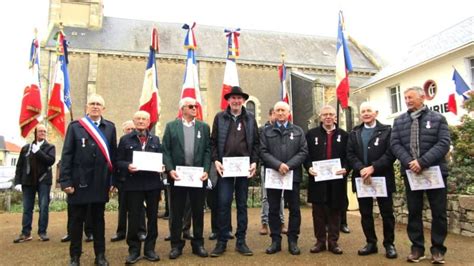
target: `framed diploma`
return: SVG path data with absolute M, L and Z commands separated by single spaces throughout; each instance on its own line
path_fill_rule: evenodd
M 222 177 L 248 177 L 250 173 L 249 171 L 250 167 L 250 158 L 247 156 L 243 157 L 223 157 L 223 168 L 224 168 Z
M 433 189 L 444 188 L 445 186 L 439 166 L 433 166 L 424 170 L 419 174 L 414 173 L 410 170 L 406 170 L 406 172 L 409 183 L 411 190 L 426 190 Z
M 313 161 L 312 164 L 313 170 L 317 172 L 317 176 L 314 177 L 315 182 L 327 181 L 328 180 L 342 179 L 344 175 L 336 175 L 336 172 L 341 169 L 341 163 L 339 158 L 335 159 L 333 159 L 317 161 Z
M 138 171 L 145 171 L 162 172 L 162 168 L 163 162 L 162 157 L 162 153 L 149 152 L 139 151 L 133 151 L 133 159 L 132 164 L 137 167 Z
M 194 167 L 180 166 L 176 166 L 176 172 L 180 180 L 175 180 L 174 183 L 175 186 L 187 187 L 191 187 L 202 188 L 203 186 L 203 180 L 202 182 L 200 178 L 201 178 L 204 172 L 204 168 L 202 167 Z
M 369 185 L 364 184 L 362 178 L 358 177 L 360 178 L 355 178 L 357 194 L 357 198 L 374 197 L 372 198 L 379 197 L 387 197 L 386 181 L 385 177 L 371 177 L 371 184 Z
M 292 190 L 293 178 L 293 170 L 289 171 L 286 175 L 282 175 L 277 171 L 266 167 L 265 172 L 265 188 L 270 189 Z

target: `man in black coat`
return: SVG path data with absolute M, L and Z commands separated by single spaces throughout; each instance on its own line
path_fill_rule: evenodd
M 451 140 L 446 118 L 438 112 L 432 111 L 424 104 L 424 90 L 419 87 L 413 87 L 405 90 L 404 95 L 408 111 L 395 119 L 391 137 L 391 148 L 394 155 L 400 162 L 401 168 L 400 172 L 404 178 L 406 191 L 408 211 L 408 221 L 407 232 L 412 243 L 411 253 L 406 259 L 411 262 L 418 262 L 425 258 L 425 254 L 422 216 L 423 206 L 423 197 L 425 190 L 428 198 L 432 216 L 431 235 L 431 245 L 432 262 L 439 264 L 444 263 L 444 255 L 447 249 L 444 245 L 444 241 L 447 235 L 447 191 L 446 186 L 442 188 L 422 190 L 411 190 L 407 177 L 406 169 L 418 174 L 425 169 L 434 166 L 439 166 L 444 183 L 446 184 L 448 173 L 448 167 L 445 157 L 449 150 Z
M 109 192 L 113 190 L 112 181 L 113 166 L 115 158 L 116 146 L 116 129 L 113 123 L 103 118 L 102 114 L 105 109 L 105 103 L 101 95 L 93 94 L 88 99 L 86 109 L 86 116 L 69 124 L 64 143 L 62 154 L 60 177 L 61 188 L 68 196 L 67 201 L 71 208 L 71 232 L 70 254 L 71 258 L 70 265 L 80 265 L 80 258 L 82 251 L 82 230 L 88 208 L 91 207 L 91 217 L 93 225 L 93 232 L 95 259 L 95 264 L 102 265 L 109 265 L 105 257 L 104 216 L 105 205 L 109 198 Z
M 390 141 L 391 127 L 383 124 L 376 120 L 378 112 L 376 108 L 369 102 L 363 102 L 360 107 L 360 116 L 363 123 L 355 127 L 349 135 L 347 151 L 347 158 L 353 170 L 352 177 L 352 189 L 356 193 L 356 178 L 361 178 L 364 183 L 370 185 L 372 176 L 385 177 L 386 184 L 387 197 L 377 197 L 378 206 L 383 220 L 383 233 L 384 237 L 383 244 L 386 250 L 386 257 L 392 259 L 397 257 L 397 253 L 394 245 L 394 236 L 395 218 L 393 212 L 393 204 L 392 193 L 395 192 L 395 184 L 393 164 L 395 160 L 390 148 Z M 372 254 L 378 252 L 377 243 L 377 239 L 375 231 L 373 215 L 373 197 L 358 198 L 359 208 L 361 216 L 361 223 L 367 244 L 357 252 L 362 256 Z
M 160 258 L 155 251 L 156 240 L 158 235 L 157 218 L 158 206 L 160 193 L 163 186 L 160 172 L 139 170 L 133 163 L 134 152 L 162 153 L 160 139 L 148 131 L 150 123 L 150 114 L 144 111 L 139 111 L 134 114 L 133 120 L 135 125 L 135 131 L 131 133 L 121 137 L 117 153 L 117 166 L 121 173 L 125 175 L 125 180 L 122 188 L 126 193 L 126 202 L 128 215 L 129 225 L 127 236 L 127 243 L 129 247 L 129 255 L 126 259 L 126 264 L 134 264 L 139 260 L 141 251 L 141 242 L 138 236 L 141 220 L 140 215 L 143 209 L 143 201 L 146 205 L 147 229 L 147 235 L 144 244 L 144 258 L 150 261 L 158 261 Z
M 245 242 L 248 223 L 247 210 L 248 184 L 249 179 L 255 175 L 258 159 L 258 149 L 259 143 L 257 123 L 252 114 L 248 113 L 243 104 L 249 98 L 248 94 L 244 93 L 240 87 L 235 86 L 224 97 L 228 101 L 229 105 L 225 111 L 217 113 L 214 119 L 211 136 L 212 160 L 220 177 L 222 177 L 224 169 L 223 162 L 223 157 L 249 157 L 250 163 L 248 175 L 233 177 L 224 177 L 219 179 L 218 184 L 218 225 L 219 229 L 218 240 L 214 249 L 211 253 L 212 257 L 222 256 L 226 249 L 230 229 L 229 224 L 234 190 L 237 208 L 237 216 L 236 251 L 246 256 L 254 255 Z
M 33 213 L 36 192 L 38 195 L 39 214 L 38 227 L 38 234 L 41 241 L 48 241 L 47 231 L 49 214 L 50 193 L 52 181 L 52 175 L 51 168 L 55 161 L 55 146 L 46 141 L 47 131 L 45 126 L 41 124 L 34 129 L 35 139 L 33 142 L 22 147 L 16 169 L 14 184 L 15 184 L 17 189 L 22 191 L 23 203 L 22 231 L 18 238 L 14 239 L 14 243 L 19 243 L 31 240 L 31 236 Z
M 341 212 L 347 204 L 347 172 L 348 166 L 346 158 L 346 153 L 348 133 L 336 126 L 336 112 L 333 106 L 324 106 L 320 113 L 321 125 L 308 131 L 306 137 L 308 146 L 309 154 L 305 167 L 310 175 L 308 178 L 308 202 L 312 203 L 312 209 L 314 233 L 317 240 L 316 244 L 310 249 L 310 253 L 318 253 L 327 249 L 336 254 L 342 254 L 343 250 L 338 244 L 340 226 L 341 222 Z M 343 175 L 343 178 L 316 182 L 315 177 L 321 174 L 312 168 L 312 162 L 339 158 L 341 162 L 341 169 L 331 174 Z M 326 240 L 328 245 L 326 247 Z
M 126 238 L 127 228 L 127 221 L 126 194 L 123 188 L 123 183 L 125 182 L 125 178 L 128 172 L 123 174 L 121 173 L 119 169 L 115 169 L 116 173 L 115 184 L 118 190 L 118 221 L 116 233 L 111 239 L 111 242 L 114 242 L 123 240 Z M 146 237 L 145 211 L 143 207 L 143 212 L 141 213 L 140 218 L 141 222 L 139 231 L 138 236 L 141 241 L 144 241 Z M 132 120 L 126 120 L 122 125 L 122 131 L 123 135 L 129 134 L 136 128 Z
M 288 250 L 293 255 L 300 255 L 300 250 L 297 245 L 298 236 L 300 232 L 301 218 L 299 192 L 303 174 L 302 165 L 305 161 L 308 154 L 308 150 L 304 132 L 301 128 L 288 121 L 290 113 L 290 108 L 287 103 L 282 101 L 275 104 L 274 109 L 276 120 L 274 125 L 264 128 L 260 136 L 260 156 L 266 169 L 273 169 L 283 176 L 292 171 L 293 182 L 291 190 L 286 190 L 267 188 L 267 194 L 269 206 L 269 221 L 272 243 L 266 250 L 266 254 L 272 254 L 281 251 L 281 228 L 280 211 L 282 203 L 281 199 L 283 194 L 289 206 L 289 225 L 287 234 L 288 238 Z

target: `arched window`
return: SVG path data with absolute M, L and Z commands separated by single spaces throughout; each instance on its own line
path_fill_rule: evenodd
M 249 99 L 246 103 L 246 106 L 245 106 L 248 112 L 251 112 L 252 115 L 255 119 L 256 106 L 254 101 L 250 100 Z

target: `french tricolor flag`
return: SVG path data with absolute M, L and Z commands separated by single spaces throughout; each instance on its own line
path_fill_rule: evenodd
M 344 20 L 343 16 L 342 11 L 339 12 L 338 35 L 337 41 L 336 60 L 336 84 L 337 88 L 336 90 L 338 99 L 343 109 L 348 107 L 349 85 L 348 73 L 352 71 L 352 65 L 349 51 L 347 43 L 344 34 Z
M 149 56 L 147 65 L 145 73 L 144 81 L 142 89 L 142 93 L 139 102 L 139 110 L 147 111 L 150 115 L 150 124 L 149 129 L 153 128 L 154 125 L 158 122 L 159 118 L 159 105 L 158 84 L 158 80 L 156 62 L 156 53 L 159 49 L 158 44 L 158 33 L 156 28 L 153 28 L 151 38 L 151 42 Z
M 67 52 L 68 45 L 63 31 L 61 29 L 56 35 L 57 44 L 56 48 L 58 57 L 56 63 L 54 75 L 54 80 L 50 95 L 48 106 L 48 120 L 55 129 L 59 132 L 63 138 L 65 134 L 65 113 L 70 111 L 72 106 L 70 94 L 70 86 L 67 66 L 68 62 L 68 50 Z
M 239 82 L 237 69 L 236 64 L 236 60 L 240 55 L 238 38 L 240 35 L 240 29 L 230 30 L 226 29 L 225 31 L 227 38 L 228 50 L 225 70 L 224 74 L 224 78 L 221 96 L 221 102 L 220 106 L 221 110 L 226 110 L 228 103 L 224 96 L 231 91 L 231 88 L 235 86 L 239 86 Z
M 280 97 L 281 101 L 286 102 L 289 106 L 290 104 L 290 109 L 291 109 L 289 93 L 287 88 L 286 79 L 286 67 L 284 63 L 284 62 L 279 66 L 278 67 L 278 72 L 280 80 Z M 289 120 L 291 121 L 292 120 L 292 116 L 290 112 Z
M 181 99 L 188 97 L 196 100 L 197 109 L 196 118 L 202 121 L 203 117 L 202 106 L 202 102 L 200 92 L 198 71 L 196 59 L 195 55 L 195 51 L 197 48 L 197 44 L 194 32 L 194 29 L 197 23 L 193 23 L 191 27 L 187 24 L 184 24 L 182 28 L 187 30 L 184 45 L 185 49 L 187 49 L 187 56 L 186 67 L 182 89 L 181 95 Z M 181 108 L 178 113 L 178 117 L 182 117 Z

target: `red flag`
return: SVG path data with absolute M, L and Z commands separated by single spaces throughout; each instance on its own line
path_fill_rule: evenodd
M 150 123 L 149 130 L 158 122 L 159 118 L 159 105 L 158 84 L 158 80 L 155 54 L 158 52 L 158 33 L 156 27 L 152 31 L 151 43 L 149 56 L 142 89 L 142 93 L 139 102 L 139 110 L 147 111 L 150 115 Z
M 455 97 L 455 94 L 453 93 L 449 95 L 448 104 L 448 110 L 456 115 L 457 115 L 457 105 Z
M 19 123 L 22 137 L 26 138 L 29 133 L 39 122 L 39 118 L 41 115 L 42 106 L 41 99 L 40 85 L 39 64 L 39 48 L 37 39 L 35 38 L 32 42 L 30 52 L 30 62 L 31 80 L 24 90 L 20 114 Z
M 66 106 L 66 101 L 70 103 L 69 90 L 69 80 L 67 70 L 67 49 L 66 45 L 65 36 L 63 32 L 59 31 L 56 36 L 57 40 L 57 53 L 58 57 L 56 63 L 53 82 L 53 86 L 51 92 L 48 107 L 47 119 L 51 124 L 60 134 L 64 139 L 66 125 L 65 114 L 66 110 L 70 110 L 68 106 Z
M 240 29 L 232 30 L 227 30 L 226 28 L 225 32 L 228 39 L 228 49 L 226 65 L 225 69 L 224 78 L 221 96 L 221 102 L 220 106 L 221 110 L 226 110 L 228 103 L 224 96 L 231 91 L 231 88 L 235 86 L 239 86 L 238 74 L 236 64 L 236 59 L 240 55 L 239 49 L 239 45 L 238 38 L 240 34 Z
M 337 88 L 336 90 L 338 99 L 343 109 L 348 107 L 349 87 L 350 89 L 349 82 L 348 74 L 352 69 L 352 65 L 349 51 L 344 34 L 344 23 L 342 11 L 339 13 L 338 36 L 337 40 L 336 61 L 336 84 Z

